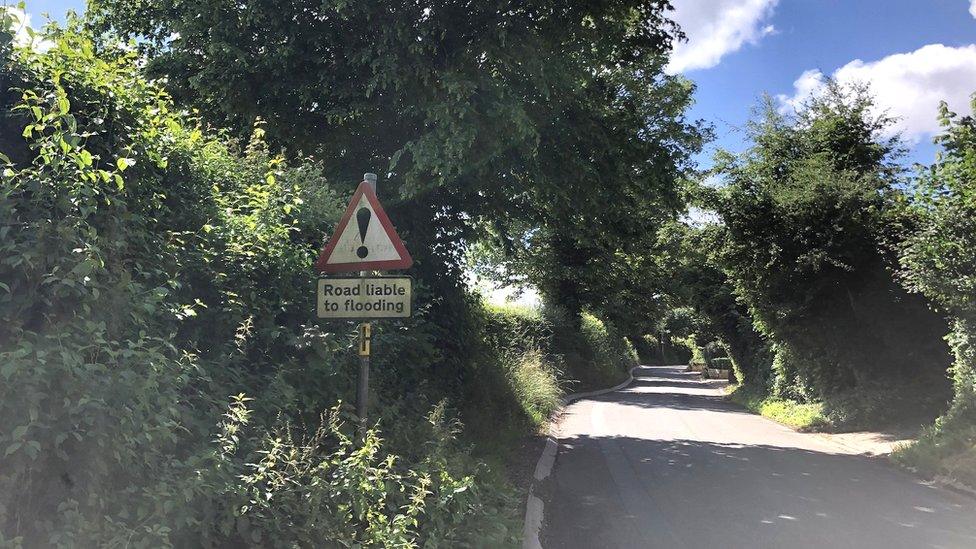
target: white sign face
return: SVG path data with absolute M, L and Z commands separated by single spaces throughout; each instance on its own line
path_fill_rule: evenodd
M 412 282 L 411 277 L 372 277 L 370 278 L 322 278 L 318 279 L 317 298 L 317 314 L 319 318 L 351 319 L 404 318 L 411 316 Z
M 328 264 L 359 263 L 366 261 L 393 261 L 402 259 L 395 246 L 390 236 L 381 225 L 375 211 L 365 195 L 362 195 L 355 207 L 355 212 L 353 216 L 336 238 L 336 244 L 328 260 Z
M 412 259 L 368 183 L 364 181 L 360 185 L 349 204 L 333 235 L 322 251 L 315 265 L 317 270 L 328 273 L 377 270 L 406 269 L 412 265 Z

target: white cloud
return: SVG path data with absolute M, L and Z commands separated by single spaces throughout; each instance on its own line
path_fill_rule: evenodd
M 18 8 L 10 6 L 0 6 L 0 12 L 5 11 L 12 16 L 13 21 L 10 28 L 14 33 L 14 43 L 18 46 L 31 46 L 39 51 L 46 51 L 53 46 L 52 42 L 43 38 L 41 34 L 35 34 L 32 38 L 31 31 L 33 28 L 31 24 L 31 15 Z
M 946 100 L 952 109 L 965 110 L 976 87 L 976 45 L 950 47 L 940 44 L 930 44 L 908 53 L 894 54 L 870 63 L 857 59 L 834 71 L 832 77 L 840 84 L 864 83 L 869 86 L 876 99 L 877 107 L 899 121 L 893 131 L 901 131 L 908 140 L 917 141 L 938 131 L 937 110 L 940 101 Z M 794 92 L 792 96 L 782 95 L 776 96 L 784 108 L 795 108 L 808 98 L 823 88 L 824 76 L 819 70 L 806 70 L 794 83 Z
M 30 28 L 30 15 L 15 7 L 5 7 L 0 10 L 10 15 L 13 19 L 12 23 L 8 28 L 14 32 L 14 42 L 18 45 L 24 45 L 30 42 L 30 37 L 27 29 Z
M 970 0 L 969 14 L 970 13 L 975 19 L 976 17 L 976 0 Z
M 774 27 L 767 22 L 779 0 L 675 0 L 672 18 L 681 26 L 689 41 L 676 44 L 666 71 L 673 74 L 696 69 L 710 68 L 718 64 L 725 55 L 736 51 L 748 44 L 755 44 L 762 38 L 775 32 Z

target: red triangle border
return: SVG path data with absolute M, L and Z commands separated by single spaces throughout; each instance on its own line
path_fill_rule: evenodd
M 363 181 L 356 190 L 346 210 L 329 240 L 321 252 L 315 264 L 315 269 L 322 273 L 335 273 L 372 270 L 394 270 L 407 269 L 412 266 L 413 260 L 396 231 L 372 188 L 368 182 Z M 350 221 L 361 199 L 364 195 L 371 206 L 381 226 L 390 239 L 401 258 L 396 260 L 368 261 L 352 263 L 330 264 L 326 263 L 337 245 L 339 236 L 343 232 Z

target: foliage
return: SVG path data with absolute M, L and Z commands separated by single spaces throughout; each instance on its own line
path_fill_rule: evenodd
M 541 428 L 559 408 L 563 394 L 559 373 L 554 366 L 540 350 L 534 349 L 526 352 L 522 352 L 511 358 L 511 365 L 508 369 L 508 375 L 511 380 L 513 389 L 527 415 L 531 418 L 532 422 Z
M 637 364 L 637 356 L 632 345 L 612 322 L 602 320 L 586 312 L 582 317 L 582 328 L 578 335 L 578 342 L 573 345 L 560 345 L 566 369 L 577 384 L 572 388 L 577 391 L 609 386 L 623 380 L 630 369 Z
M 457 341 L 466 333 L 450 320 L 447 301 L 458 301 L 457 289 L 467 245 L 487 256 L 488 272 L 506 265 L 505 276 L 533 282 L 545 296 L 577 316 L 585 309 L 641 334 L 639 324 L 654 301 L 641 291 L 640 240 L 681 207 L 679 181 L 708 132 L 700 124 L 684 120 L 694 89 L 688 80 L 663 74 L 667 53 L 680 31 L 665 17 L 667 0 L 569 3 L 488 1 L 461 5 L 451 1 L 408 3 L 328 1 L 314 4 L 239 4 L 223 0 L 189 8 L 173 0 L 128 1 L 101 0 L 90 5 L 98 26 L 140 38 L 139 45 L 150 57 L 149 71 L 167 78 L 180 104 L 197 107 L 207 121 L 244 136 L 258 116 L 265 120 L 273 150 L 316 155 L 334 181 L 369 167 L 387 174 L 383 192 L 408 242 L 432 242 L 431 251 L 421 250 L 416 270 L 439 296 L 455 292 L 433 316 Z
M 514 544 L 514 501 L 503 481 L 455 440 L 461 427 L 448 408 L 418 382 L 389 391 L 398 373 L 422 371 L 437 360 L 436 327 L 419 318 L 376 334 L 381 347 L 392 350 L 376 356 L 378 403 L 379 423 L 398 419 L 385 445 L 376 429 L 355 445 L 337 402 L 352 391 L 349 326 L 337 325 L 334 333 L 308 322 L 314 279 L 309 269 L 324 228 L 335 224 L 342 201 L 316 162 L 298 158 L 288 162 L 267 152 L 260 125 L 243 148 L 207 135 L 188 114 L 177 112 L 165 91 L 142 76 L 128 48 L 106 43 L 97 50 L 75 22 L 53 34 L 51 51 L 10 50 L 0 74 L 20 91 L 0 93 L 4 124 L 16 127 L 21 140 L 4 140 L 0 217 L 0 418 L 4 469 L 0 477 L 0 530 L 4 539 L 30 546 L 182 546 L 203 542 L 211 546 L 336 544 L 406 546 Z
M 887 246 L 901 238 L 898 229 L 910 227 L 912 219 L 899 207 L 906 199 L 896 185 L 898 171 L 891 159 L 898 149 L 897 141 L 883 137 L 890 120 L 872 116 L 872 99 L 862 90 L 830 86 L 791 117 L 780 113 L 769 102 L 751 127 L 752 147 L 741 155 L 719 154 L 719 170 L 730 182 L 713 202 L 724 223 L 724 243 L 719 261 L 759 332 L 773 344 L 775 379 L 772 386 L 777 396 L 804 400 L 820 399 L 834 393 L 868 385 L 881 376 L 890 383 L 913 381 L 937 386 L 948 358 L 940 339 L 945 328 L 942 319 L 928 309 L 926 301 L 903 290 L 892 275 L 895 259 Z
M 817 429 L 827 424 L 828 420 L 823 416 L 823 405 L 819 403 L 800 403 L 793 400 L 774 397 L 767 394 L 763 390 L 747 385 L 738 385 L 732 389 L 729 395 L 729 399 L 753 412 L 783 424 L 800 429 Z
M 723 370 L 727 370 L 731 369 L 732 363 L 730 358 L 726 357 L 716 357 L 711 359 L 708 367 Z
M 517 502 L 504 480 L 458 440 L 462 427 L 443 396 L 465 404 L 464 414 L 489 416 L 497 432 L 544 420 L 561 395 L 554 362 L 540 351 L 547 340 L 545 323 L 527 315 L 492 316 L 471 299 L 463 298 L 454 318 L 482 344 L 451 359 L 465 362 L 462 378 L 430 374 L 444 363 L 441 324 L 429 321 L 427 307 L 415 318 L 377 331 L 373 401 L 379 426 L 355 444 L 341 399 L 352 394 L 349 325 L 332 332 L 308 322 L 314 278 L 309 268 L 325 228 L 335 225 L 343 199 L 316 162 L 301 157 L 288 161 L 268 153 L 260 123 L 244 147 L 206 134 L 192 117 L 176 111 L 166 92 L 140 74 L 134 54 L 107 42 L 99 52 L 74 23 L 54 33 L 51 51 L 10 50 L 1 75 L 20 91 L 2 93 L 3 123 L 22 138 L 4 141 L 0 220 L 0 320 L 0 417 L 9 428 L 0 432 L 5 467 L 0 479 L 0 532 L 15 543 L 61 546 L 310 545 L 430 546 L 511 545 L 517 542 Z
M 481 488 L 474 476 L 456 472 L 466 464 L 463 451 L 457 447 L 456 438 L 460 425 L 446 417 L 443 406 L 435 407 L 428 417 L 422 460 L 404 470 L 398 456 L 387 453 L 376 431 L 370 431 L 361 442 L 353 439 L 337 406 L 323 416 L 320 428 L 297 440 L 290 425 L 278 425 L 270 431 L 253 432 L 248 426 L 250 411 L 240 396 L 233 401 L 217 439 L 220 449 L 202 473 L 203 487 L 215 494 L 223 510 L 211 533 L 204 524 L 205 537 L 239 539 L 239 543 L 285 547 L 314 546 L 326 541 L 339 546 L 369 546 L 410 547 L 425 539 L 428 546 L 452 546 L 472 537 L 471 526 L 463 518 L 474 514 L 490 516 L 494 510 L 485 508 Z M 477 532 L 474 539 L 502 541 L 497 532 Z M 483 523 L 481 527 L 498 529 L 497 519 Z M 239 512 L 240 519 L 227 520 Z
M 520 421 L 527 422 L 535 430 L 541 429 L 560 405 L 563 394 L 561 364 L 552 347 L 552 326 L 535 310 L 512 306 L 486 306 L 486 324 L 485 335 L 488 348 L 495 350 L 493 355 L 498 363 L 496 369 L 504 374 L 504 386 L 498 389 L 514 396 L 517 406 L 524 414 Z M 485 414 L 485 410 L 491 410 L 495 405 L 490 402 L 499 398 L 488 386 L 477 413 L 486 415 L 491 424 L 487 436 L 498 428 L 497 413 Z
M 637 364 L 637 356 L 631 343 L 614 324 L 587 313 L 582 316 L 580 328 L 575 328 L 550 307 L 542 311 L 513 307 L 496 307 L 490 307 L 491 328 L 487 332 L 492 348 L 503 349 L 501 357 L 513 390 L 518 397 L 522 407 L 532 419 L 534 426 L 541 427 L 558 407 L 566 389 L 581 390 L 611 386 L 625 378 L 628 370 Z
M 913 211 L 921 218 L 920 229 L 905 241 L 901 255 L 903 279 L 909 288 L 926 296 L 950 316 L 952 323 L 947 339 L 955 357 L 950 372 L 953 381 L 954 395 L 951 407 L 923 436 L 917 445 L 903 451 L 898 457 L 929 472 L 951 474 L 972 484 L 976 483 L 976 454 L 973 450 L 976 433 L 972 427 L 976 420 L 976 283 L 976 122 L 973 115 L 958 116 L 942 103 L 940 116 L 943 132 L 936 140 L 944 151 L 936 163 L 919 174 L 919 193 Z M 976 98 L 971 108 L 976 112 Z
M 673 308 L 687 308 L 691 312 L 685 331 L 691 333 L 696 342 L 692 350 L 703 355 L 703 347 L 710 346 L 711 354 L 716 354 L 715 343 L 731 358 L 737 380 L 758 387 L 764 387 L 770 375 L 771 361 L 768 344 L 756 330 L 748 310 L 735 296 L 733 283 L 720 265 L 718 254 L 724 246 L 724 228 L 715 224 L 696 227 L 673 221 L 663 226 L 652 249 L 656 264 L 655 270 L 660 273 L 656 286 Z M 696 364 L 706 362 L 706 356 L 692 357 Z M 694 200 L 708 199 L 708 193 L 699 192 Z

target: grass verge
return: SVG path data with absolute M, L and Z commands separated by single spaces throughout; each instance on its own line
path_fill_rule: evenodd
M 939 476 L 976 489 L 976 426 L 960 418 L 953 418 L 950 414 L 950 418 L 942 418 L 923 432 L 917 441 L 909 445 L 896 449 L 891 458 L 895 463 L 907 467 L 928 478 Z
M 779 399 L 765 395 L 744 385 L 731 386 L 727 396 L 729 400 L 747 408 L 751 411 L 778 422 L 802 430 L 816 430 L 827 426 L 828 422 L 823 410 L 823 405 L 819 403 L 801 403 L 790 400 Z

